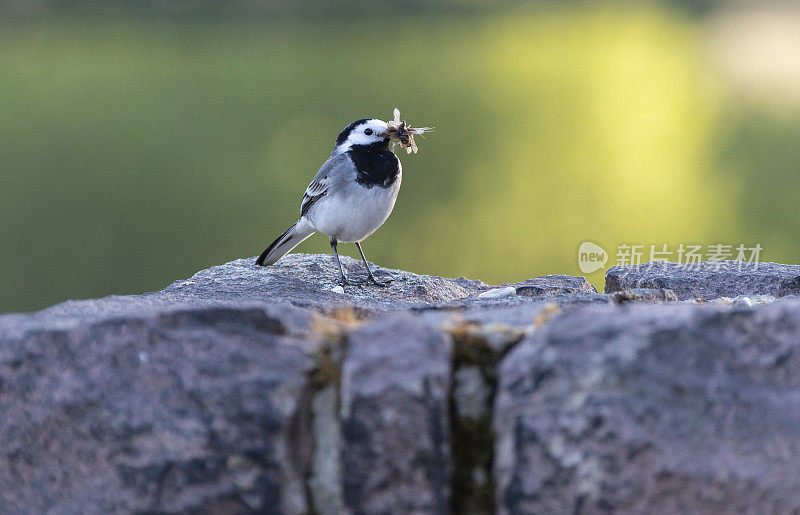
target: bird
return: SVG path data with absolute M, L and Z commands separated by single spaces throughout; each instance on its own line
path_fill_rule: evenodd
M 377 286 L 386 286 L 385 282 L 377 280 L 371 270 L 360 243 L 376 231 L 387 219 L 393 210 L 401 184 L 402 164 L 390 147 L 397 134 L 389 123 L 375 118 L 352 121 L 339 133 L 330 156 L 321 167 L 305 190 L 300 207 L 300 218 L 269 245 L 256 260 L 256 265 L 265 266 L 272 265 L 303 241 L 316 232 L 327 235 L 339 273 L 338 285 L 361 284 L 349 281 L 345 276 L 337 250 L 338 243 L 355 243 L 366 268 L 368 281 Z

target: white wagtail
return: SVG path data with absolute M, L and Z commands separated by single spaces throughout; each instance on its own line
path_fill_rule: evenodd
M 256 261 L 257 265 L 267 266 L 274 263 L 315 232 L 327 235 L 339 269 L 341 286 L 350 284 L 344 274 L 337 251 L 337 242 L 352 242 L 356 244 L 366 268 L 369 281 L 380 286 L 386 286 L 374 277 L 361 247 L 360 243 L 379 228 L 392 212 L 401 185 L 402 165 L 390 148 L 393 139 L 410 148 L 409 134 L 414 134 L 415 129 L 406 128 L 404 122 L 398 127 L 399 111 L 395 110 L 395 124 L 390 124 L 379 119 L 360 119 L 349 124 L 339 134 L 330 157 L 321 167 L 307 188 L 301 202 L 301 218 L 267 247 Z M 423 132 L 426 128 L 416 129 L 417 133 Z

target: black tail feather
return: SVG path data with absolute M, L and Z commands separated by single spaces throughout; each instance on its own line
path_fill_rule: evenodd
M 259 266 L 264 266 L 264 261 L 271 251 L 282 242 L 289 232 L 293 230 L 296 225 L 292 225 L 277 238 L 264 250 L 256 261 L 255 264 Z

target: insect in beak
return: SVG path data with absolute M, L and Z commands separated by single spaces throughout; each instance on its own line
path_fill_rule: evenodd
M 395 108 L 393 114 L 393 120 L 388 122 L 389 128 L 386 133 L 390 139 L 393 139 L 402 146 L 406 148 L 406 152 L 409 154 L 413 151 L 416 155 L 418 148 L 414 140 L 413 136 L 434 130 L 432 127 L 412 127 L 406 124 L 405 120 L 400 120 L 400 113 L 399 109 Z

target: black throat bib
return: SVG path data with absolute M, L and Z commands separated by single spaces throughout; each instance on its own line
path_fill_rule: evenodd
M 370 145 L 361 145 L 353 146 L 348 152 L 357 170 L 357 182 L 363 186 L 369 188 L 376 186 L 383 188 L 388 188 L 396 181 L 399 171 L 399 159 L 388 147 L 388 142 L 378 142 Z

